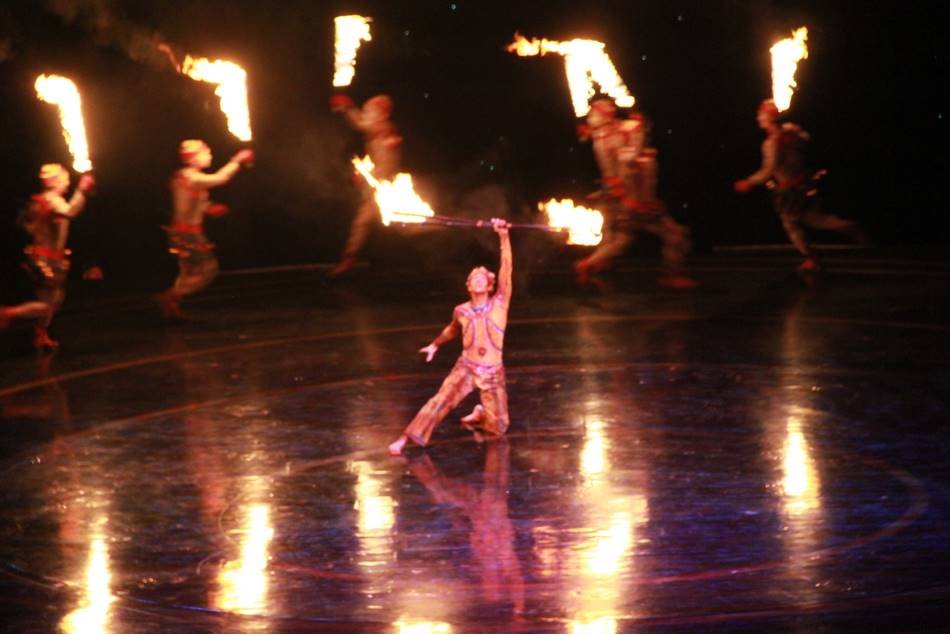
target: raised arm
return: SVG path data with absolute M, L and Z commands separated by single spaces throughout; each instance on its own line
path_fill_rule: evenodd
M 500 261 L 497 285 L 496 297 L 507 303 L 510 299 L 513 291 L 512 279 L 513 263 L 512 251 L 509 234 L 510 223 L 503 219 L 494 218 L 492 221 L 493 228 L 499 236 L 500 244 Z
M 63 198 L 57 195 L 50 200 L 50 204 L 54 212 L 69 218 L 74 218 L 80 214 L 84 209 L 87 198 L 87 192 L 93 188 L 95 183 L 93 176 L 85 173 L 80 179 L 75 191 L 68 202 Z
M 190 169 L 185 172 L 185 177 L 190 187 L 200 189 L 208 189 L 219 186 L 226 183 L 231 180 L 243 164 L 251 162 L 254 156 L 252 150 L 246 149 L 238 152 L 222 167 L 218 171 L 211 174 L 207 174 L 195 169 Z
M 361 111 L 348 96 L 340 94 L 331 97 L 330 104 L 333 111 L 343 115 L 351 127 L 360 131 L 364 130 L 364 125 Z
M 430 344 L 420 349 L 418 352 L 426 354 L 426 362 L 431 362 L 440 346 L 456 337 L 460 330 L 460 325 L 456 313 L 453 313 L 453 319 Z

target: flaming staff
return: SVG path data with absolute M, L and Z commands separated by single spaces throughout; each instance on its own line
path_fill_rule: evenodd
M 388 226 L 394 222 L 402 224 L 424 224 L 455 227 L 492 228 L 491 222 L 486 220 L 458 218 L 435 214 L 432 208 L 414 191 L 411 175 L 399 172 L 392 181 L 376 178 L 372 172 L 374 165 L 369 157 L 353 157 L 352 162 L 356 170 L 375 191 L 375 198 L 384 225 Z M 539 203 L 539 209 L 547 213 L 549 224 L 513 223 L 510 228 L 521 229 L 534 229 L 555 232 L 568 232 L 568 244 L 583 245 L 597 245 L 602 239 L 603 218 L 600 212 L 576 205 L 569 199 L 558 201 L 552 199 L 545 203 Z
M 789 108 L 796 84 L 795 75 L 799 61 L 808 57 L 807 41 L 807 27 L 802 27 L 792 32 L 792 38 L 786 38 L 774 44 L 770 49 L 772 64 L 772 82 L 773 100 L 780 113 Z
M 246 142 L 252 140 L 248 103 L 246 80 L 246 72 L 240 66 L 225 60 L 209 60 L 205 58 L 196 58 L 186 55 L 179 71 L 195 80 L 216 84 L 215 94 L 219 97 L 222 111 L 226 118 L 229 131 L 240 140 Z
M 77 88 L 73 81 L 67 78 L 55 75 L 43 75 L 38 76 L 35 82 L 35 87 L 39 99 L 58 106 L 64 137 L 73 159 L 73 167 L 77 172 L 82 173 L 91 171 L 93 167 L 89 157 L 89 151 L 81 108 L 81 99 Z
M 634 106 L 635 100 L 630 93 L 605 50 L 605 44 L 596 40 L 575 39 L 568 41 L 559 41 L 534 38 L 529 40 L 516 32 L 514 42 L 508 46 L 507 50 L 520 56 L 542 56 L 548 54 L 559 54 L 565 58 L 565 68 L 573 106 L 577 117 L 585 116 L 590 110 L 589 101 L 595 95 L 594 84 L 599 85 L 602 92 L 610 96 L 619 107 L 628 108 Z
M 333 80 L 333 87 L 345 87 L 350 85 L 355 74 L 355 65 L 357 53 L 362 41 L 371 41 L 372 39 L 369 23 L 372 18 L 356 15 L 346 15 L 335 17 L 335 70 Z

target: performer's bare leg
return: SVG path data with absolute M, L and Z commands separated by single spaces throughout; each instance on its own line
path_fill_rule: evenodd
M 36 320 L 47 324 L 48 316 L 50 313 L 50 306 L 44 302 L 40 301 L 29 301 L 13 306 L 9 306 L 0 308 L 0 328 L 8 327 L 14 320 Z
M 46 307 L 34 328 L 34 346 L 39 350 L 51 351 L 59 348 L 59 343 L 50 337 L 48 330 L 54 315 L 58 312 L 65 300 L 65 288 L 61 285 L 43 287 L 37 290 L 38 303 L 42 304 Z
M 179 256 L 179 274 L 172 287 L 155 297 L 161 306 L 164 317 L 172 319 L 179 319 L 185 317 L 180 305 L 183 298 L 201 291 L 213 282 L 219 271 L 219 265 L 217 259 L 209 254 L 201 255 L 201 261 L 197 263 L 190 262 L 194 256 L 189 257 L 184 255 Z
M 352 269 L 356 262 L 356 257 L 367 241 L 373 225 L 378 217 L 378 208 L 370 193 L 367 197 L 366 193 L 351 226 L 350 233 L 340 261 L 332 271 L 331 276 L 340 276 Z
M 866 244 L 868 240 L 867 236 L 861 227 L 855 222 L 833 215 L 814 210 L 807 213 L 802 217 L 802 222 L 807 225 L 816 229 L 830 231 L 845 235 L 855 243 L 860 244 Z
M 591 284 L 603 290 L 605 284 L 595 276 L 610 267 L 614 261 L 626 251 L 634 241 L 631 230 L 613 228 L 609 230 L 599 246 L 589 255 L 575 264 L 578 284 L 584 286 Z
M 683 274 L 683 263 L 686 255 L 690 250 L 690 241 L 688 229 L 679 224 L 669 215 L 664 213 L 657 223 L 650 223 L 643 228 L 655 234 L 661 240 L 664 271 L 658 280 L 660 284 L 669 288 L 683 289 L 696 287 L 698 283 L 693 279 Z
M 798 267 L 799 271 L 806 274 L 811 273 L 817 273 L 821 270 L 821 266 L 816 255 L 808 242 L 802 223 L 802 213 L 796 210 L 786 209 L 780 209 L 780 218 L 783 226 L 792 244 L 804 258 L 802 262 Z

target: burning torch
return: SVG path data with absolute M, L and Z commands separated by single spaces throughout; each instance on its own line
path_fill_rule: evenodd
M 605 44 L 596 40 L 576 39 L 568 41 L 560 41 L 534 38 L 529 40 L 516 32 L 513 42 L 507 47 L 507 51 L 522 56 L 543 56 L 549 54 L 558 54 L 565 58 L 565 69 L 573 106 L 576 117 L 583 117 L 590 111 L 590 99 L 595 95 L 594 83 L 621 108 L 631 108 L 635 101 L 616 69 L 605 49 Z
M 362 41 L 372 41 L 370 26 L 371 18 L 357 15 L 346 15 L 335 17 L 335 67 L 333 79 L 333 86 L 337 88 L 347 87 L 351 84 L 355 74 L 355 66 L 357 53 Z
M 214 91 L 220 102 L 220 108 L 226 119 L 229 132 L 239 140 L 249 144 L 253 140 L 249 113 L 247 83 L 247 73 L 242 67 L 230 61 L 218 59 L 213 60 L 185 55 L 181 64 L 169 45 L 161 43 L 157 47 L 165 53 L 178 72 L 198 81 L 214 84 L 216 87 Z M 247 167 L 252 167 L 253 163 L 247 163 Z
M 802 27 L 792 32 L 792 37 L 783 39 L 773 45 L 770 49 L 772 64 L 772 84 L 773 100 L 779 112 L 789 109 L 794 90 L 798 86 L 795 78 L 798 62 L 808 57 L 807 38 L 807 27 Z
M 57 106 L 65 140 L 73 159 L 73 168 L 80 173 L 90 172 L 93 168 L 89 155 L 88 145 L 78 89 L 73 81 L 62 76 L 42 74 L 38 76 L 35 82 L 35 88 L 39 99 Z

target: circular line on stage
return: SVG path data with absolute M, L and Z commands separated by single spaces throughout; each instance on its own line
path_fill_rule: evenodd
M 902 484 L 909 498 L 909 504 L 899 517 L 876 530 L 843 543 L 799 554 L 803 558 L 815 561 L 829 558 L 897 534 L 918 519 L 928 508 L 928 494 L 922 482 L 910 473 L 878 459 L 831 450 L 830 453 L 849 461 L 861 462 L 887 474 Z M 786 559 L 699 571 L 685 574 L 636 577 L 634 581 L 645 586 L 713 579 L 742 574 L 750 574 L 771 570 L 787 564 Z M 313 389 L 322 390 L 373 381 L 397 381 L 440 376 L 439 371 L 394 375 L 363 377 L 293 386 L 255 393 L 257 397 L 272 398 Z M 231 397 L 195 403 L 111 421 L 70 436 L 71 438 L 99 432 L 103 429 L 138 424 L 154 418 L 186 411 L 198 410 L 247 399 L 247 395 L 236 395 Z M 385 454 L 385 448 L 380 447 L 289 464 L 286 469 L 272 472 L 267 476 L 276 479 L 295 477 L 328 465 L 356 459 Z M 337 579 L 344 582 L 362 580 L 361 576 L 335 573 L 317 568 L 282 563 L 278 561 L 272 564 L 274 568 L 288 573 Z M 118 599 L 132 604 L 233 616 L 232 612 L 200 606 L 166 604 L 139 598 L 129 594 L 121 594 Z M 508 437 L 514 440 L 556 436 L 577 436 L 582 432 L 575 428 L 549 428 L 512 432 Z M 515 367 L 510 370 L 512 375 L 541 373 L 559 369 L 576 369 L 580 364 L 571 363 Z M 625 362 L 597 366 L 591 370 L 608 372 L 634 368 L 668 368 L 670 363 L 641 363 Z M 737 432 L 712 432 L 666 429 L 664 433 L 671 435 L 720 439 L 724 433 L 734 437 Z M 718 367 L 765 368 L 781 373 L 790 369 L 744 364 L 677 364 L 680 368 L 706 365 Z M 37 582 L 37 576 L 5 562 L 7 570 L 27 581 Z M 474 442 L 468 437 L 456 437 L 433 442 L 438 446 Z M 742 613 L 741 618 L 764 618 L 777 612 L 766 609 Z M 73 587 L 71 583 L 53 578 L 38 577 L 51 587 Z M 293 618 L 264 613 L 257 615 L 245 615 L 250 618 L 283 619 Z M 657 615 L 653 617 L 643 617 L 645 623 L 671 618 L 678 619 L 683 617 Z M 242 498 L 237 496 L 230 499 L 221 516 Z M 551 584 L 526 584 L 526 588 L 549 588 Z M 730 618 L 706 615 L 686 619 L 705 619 Z M 132 606 L 119 606 L 127 610 Z M 314 616 L 315 621 L 325 620 Z
M 444 323 L 421 325 L 410 325 L 360 331 L 349 331 L 272 339 L 198 349 L 185 352 L 147 357 L 70 372 L 0 388 L 0 398 L 46 385 L 74 380 L 122 370 L 214 354 L 274 347 L 311 342 L 351 338 L 359 336 L 373 336 L 442 329 Z M 569 324 L 584 321 L 599 323 L 617 323 L 631 321 L 655 322 L 666 321 L 684 322 L 693 321 L 709 321 L 708 316 L 671 314 L 646 316 L 636 315 L 592 315 L 552 318 L 525 318 L 509 320 L 509 325 Z M 912 322 L 895 322 L 827 317 L 802 317 L 801 322 L 823 324 L 870 326 L 943 332 L 950 332 L 950 325 Z M 758 319 L 730 317 L 730 321 L 753 323 L 778 322 L 781 318 L 767 319 Z
M 659 369 L 721 368 L 746 371 L 769 370 L 782 374 L 797 374 L 806 373 L 852 376 L 893 376 L 892 372 L 880 370 L 862 370 L 815 366 L 804 366 L 784 367 L 766 364 L 744 363 L 709 363 L 668 361 L 664 362 L 622 362 L 593 363 L 579 362 L 506 366 L 506 374 L 511 375 L 549 370 L 576 370 L 582 372 L 613 371 L 632 368 Z M 255 396 L 270 398 L 313 388 L 343 387 L 371 381 L 393 381 L 429 377 L 435 379 L 444 377 L 444 370 L 432 370 L 424 372 L 410 372 L 380 375 L 366 375 L 337 380 L 317 381 L 254 391 Z M 249 394 L 245 393 L 203 401 L 188 403 L 102 422 L 82 430 L 60 435 L 61 437 L 76 438 L 114 427 L 159 417 L 192 411 L 214 406 L 219 406 L 246 399 Z M 8 460 L 5 467 L 0 468 L 0 475 L 13 470 L 27 457 L 31 459 L 41 456 L 43 452 L 35 449 L 20 452 L 19 457 Z

